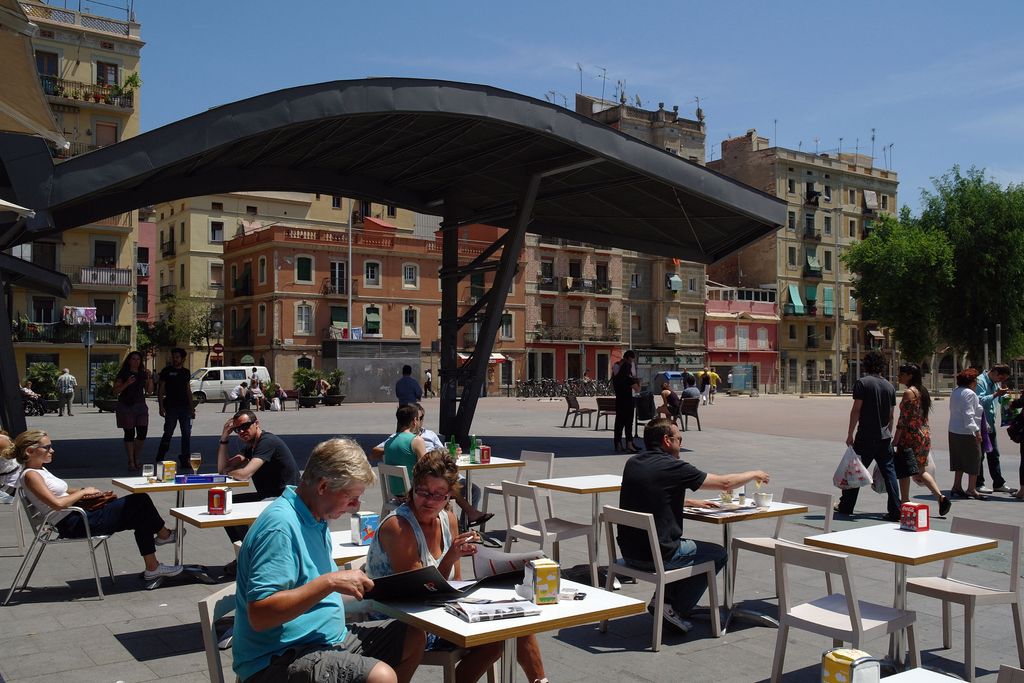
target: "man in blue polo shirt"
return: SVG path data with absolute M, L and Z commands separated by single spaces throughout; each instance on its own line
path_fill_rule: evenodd
M 362 449 L 351 439 L 332 439 L 315 446 L 298 487 L 287 487 L 282 495 L 264 511 L 247 533 L 238 557 L 235 625 L 233 648 L 235 672 L 244 683 L 268 683 L 280 681 L 324 681 L 336 683 L 407 683 L 411 678 L 425 651 L 425 634 L 393 620 L 346 625 L 342 594 L 360 599 L 374 584 L 362 571 L 338 571 L 332 559 L 328 521 L 360 508 L 360 497 L 375 478 Z

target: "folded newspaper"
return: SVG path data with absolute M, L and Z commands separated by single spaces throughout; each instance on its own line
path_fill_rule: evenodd
M 539 615 L 541 611 L 540 607 L 528 600 L 509 600 L 478 602 L 471 599 L 446 602 L 444 606 L 446 611 L 472 623 L 510 618 Z

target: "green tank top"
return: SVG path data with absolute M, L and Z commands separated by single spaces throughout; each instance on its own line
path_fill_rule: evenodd
M 413 477 L 412 471 L 416 461 L 412 448 L 412 442 L 416 435 L 407 431 L 396 434 L 385 443 L 384 452 L 384 462 L 389 465 L 403 466 L 407 471 L 410 483 Z M 389 477 L 389 489 L 396 495 L 409 495 L 399 477 Z

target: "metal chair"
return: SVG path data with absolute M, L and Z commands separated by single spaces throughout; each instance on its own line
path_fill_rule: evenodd
M 590 428 L 593 414 L 597 412 L 597 408 L 580 408 L 577 396 L 569 395 L 565 397 L 567 404 L 567 410 L 565 418 L 563 421 L 563 427 L 566 427 L 570 414 L 573 418 L 572 427 L 577 427 L 577 419 L 579 422 L 579 426 L 583 427 L 583 417 L 586 416 L 587 420 L 587 428 Z
M 411 489 L 408 470 L 403 466 L 390 465 L 380 462 L 377 467 L 381 490 L 382 500 L 381 518 L 400 506 Z M 401 481 L 405 493 L 397 494 L 391 491 L 396 479 Z
M 506 518 L 510 520 L 505 540 L 504 551 L 508 552 L 514 540 L 524 538 L 536 541 L 546 553 L 547 547 L 551 543 L 551 557 L 557 562 L 559 558 L 559 545 L 562 541 L 585 536 L 588 546 L 588 553 L 592 585 L 598 587 L 597 568 L 597 552 L 594 528 L 591 524 L 574 522 L 560 518 L 541 514 L 538 489 L 533 486 L 503 480 L 502 487 Z M 517 503 L 519 498 L 531 502 L 537 521 L 526 523 L 518 522 L 513 514 L 513 505 Z
M 86 535 L 81 538 L 61 538 L 52 518 L 62 511 L 52 510 L 44 513 L 35 506 L 27 496 L 27 490 L 22 486 L 18 488 L 18 494 L 35 536 L 16 574 L 3 605 L 7 605 L 13 596 L 20 578 L 37 545 L 39 549 L 34 558 L 21 586 L 20 591 L 26 588 L 46 546 L 53 544 L 64 544 L 85 542 L 89 548 L 99 599 L 104 599 L 95 552 L 96 548 L 103 545 L 111 581 L 115 581 L 107 540 L 111 535 L 93 535 L 90 530 L 87 513 L 81 507 L 71 507 L 64 510 L 69 514 L 82 516 Z
M 689 417 L 694 417 L 697 423 L 698 431 L 702 431 L 698 412 L 701 402 L 701 398 L 682 398 L 680 405 L 680 420 L 683 424 L 683 431 L 687 431 L 688 427 L 688 421 Z
M 17 488 L 11 488 L 12 494 L 10 500 L 0 503 L 0 505 L 9 505 L 11 512 L 14 518 L 14 523 L 16 527 L 17 541 L 16 546 L 2 546 L 5 548 L 12 548 L 17 547 L 19 556 L 25 554 L 24 522 L 21 501 L 20 497 L 17 492 Z
M 550 479 L 554 477 L 554 453 L 550 453 L 522 450 L 520 454 L 520 460 L 525 462 L 542 464 L 546 466 L 546 474 L 544 478 Z M 484 485 L 480 511 L 486 513 L 488 509 L 488 499 L 491 494 L 502 496 L 502 488 L 500 483 Z M 527 466 L 516 468 L 516 474 L 515 483 L 523 483 Z M 549 493 L 547 499 L 548 515 L 554 517 L 552 498 Z M 517 501 L 514 520 L 506 520 L 510 524 L 519 522 Z M 482 534 L 485 530 L 486 523 L 479 526 Z
M 787 516 L 779 516 L 777 520 L 776 527 L 771 537 L 732 537 L 728 570 L 731 574 L 731 584 L 734 588 L 732 596 L 735 596 L 735 580 L 738 564 L 738 554 L 740 550 L 746 550 L 768 556 L 774 557 L 777 544 L 781 543 L 794 544 L 780 536 Z M 804 505 L 811 507 L 822 508 L 824 517 L 824 528 L 823 533 L 830 533 L 833 514 L 832 501 L 832 495 L 802 490 L 786 488 L 782 494 L 782 502 Z M 831 576 L 826 574 L 826 588 L 828 592 L 832 593 Z
M 958 517 L 954 517 L 950 532 L 996 539 L 1011 543 L 1011 565 L 1008 591 L 972 584 L 952 577 L 954 563 L 952 559 L 945 560 L 941 576 L 913 578 L 907 579 L 907 591 L 940 600 L 942 604 L 943 648 L 950 648 L 952 639 L 951 616 L 951 602 L 964 606 L 964 626 L 965 680 L 973 681 L 975 676 L 974 653 L 974 617 L 977 606 L 1007 604 L 1011 606 L 1019 662 L 1024 668 L 1024 639 L 1022 635 L 1022 618 L 1019 594 L 1020 559 L 1022 532 L 1019 526 Z
M 652 638 L 652 650 L 656 652 L 661 648 L 665 590 L 667 584 L 704 574 L 707 580 L 712 633 L 716 638 L 722 635 L 718 605 L 715 563 L 710 561 L 686 567 L 668 570 L 664 568 L 653 514 L 630 511 L 605 505 L 601 518 L 604 525 L 609 561 L 605 589 L 612 592 L 615 575 L 627 576 L 655 584 L 655 592 L 652 599 L 654 620 Z M 650 545 L 651 554 L 654 559 L 654 571 L 648 571 L 628 566 L 618 555 L 614 525 L 629 527 L 642 531 L 647 535 Z M 600 623 L 600 632 L 606 632 L 607 620 Z
M 779 597 L 780 612 L 771 682 L 778 683 L 781 679 L 789 630 L 795 628 L 832 638 L 834 648 L 847 643 L 858 649 L 864 641 L 882 635 L 888 635 L 907 629 L 911 667 L 919 667 L 919 656 L 914 629 L 915 612 L 856 600 L 847 555 L 782 543 L 775 547 L 775 564 Z M 788 567 L 799 567 L 842 576 L 843 593 L 835 593 L 806 603 L 791 605 L 789 600 L 788 579 Z

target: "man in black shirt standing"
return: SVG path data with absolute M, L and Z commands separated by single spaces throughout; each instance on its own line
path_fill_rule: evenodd
M 232 501 L 239 502 L 257 501 L 280 496 L 287 485 L 298 485 L 298 469 L 291 451 L 279 437 L 262 429 L 254 412 L 250 410 L 240 410 L 224 424 L 217 454 L 218 472 L 239 480 L 251 480 L 257 492 L 234 495 Z M 247 525 L 224 527 L 232 542 L 243 540 L 248 529 Z M 245 445 L 239 453 L 229 458 L 228 454 L 229 436 L 235 432 Z M 233 562 L 225 568 L 229 574 L 234 566 Z
M 163 461 L 169 449 L 176 424 L 180 425 L 181 441 L 181 448 L 178 459 L 181 472 L 185 472 L 189 466 L 190 454 L 190 441 L 192 421 L 195 417 L 190 386 L 190 370 L 183 366 L 186 354 L 182 348 L 174 348 L 171 352 L 171 364 L 166 366 L 159 374 L 157 394 L 160 416 L 164 418 L 164 431 L 158 448 L 156 462 Z
M 896 522 L 900 521 L 900 498 L 891 441 L 895 404 L 895 390 L 892 384 L 880 376 L 885 367 L 885 359 L 879 351 L 870 351 L 864 357 L 863 364 L 866 375 L 855 382 L 852 393 L 854 401 L 850 415 L 846 445 L 852 447 L 867 468 L 875 461 L 884 478 L 887 495 L 887 521 Z M 834 509 L 839 514 L 852 515 L 858 496 L 859 488 L 845 489 Z
M 725 566 L 727 550 L 717 544 L 683 538 L 683 506 L 714 507 L 718 503 L 685 498 L 686 490 L 730 490 L 743 486 L 750 481 L 769 482 L 769 474 L 759 470 L 723 475 L 705 473 L 680 458 L 681 436 L 678 428 L 672 420 L 661 418 L 648 422 L 644 431 L 645 451 L 629 458 L 624 467 L 619 505 L 622 509 L 653 514 L 665 570 L 690 566 L 713 560 L 718 572 Z M 664 619 L 686 633 L 692 626 L 685 618 L 696 605 L 707 588 L 705 576 L 697 576 L 669 584 L 665 588 Z M 620 526 L 617 541 L 626 564 L 647 571 L 654 570 L 647 534 L 642 531 Z M 653 599 L 649 611 L 654 612 Z

